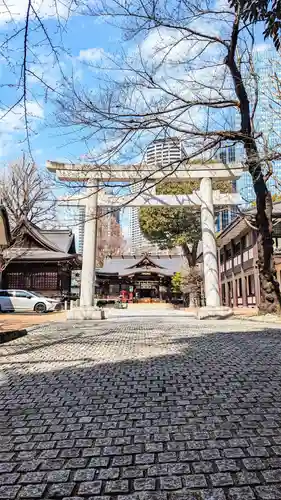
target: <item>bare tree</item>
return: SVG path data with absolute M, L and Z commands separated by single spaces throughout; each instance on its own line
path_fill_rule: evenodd
M 63 82 L 66 77 L 62 60 L 62 56 L 66 55 L 65 37 L 70 17 L 76 13 L 82 4 L 82 0 L 1 0 L 0 5 L 0 54 L 4 77 L 1 78 L 0 109 L 0 122 L 9 121 L 9 116 L 13 116 L 18 125 L 17 129 L 23 130 L 29 153 L 32 156 L 32 149 L 30 140 L 34 129 L 34 121 L 43 115 L 42 110 L 42 103 L 54 95 L 61 95 Z
M 56 215 L 56 207 L 54 194 L 52 192 L 52 185 L 50 176 L 44 172 L 40 171 L 36 164 L 30 161 L 23 156 L 21 160 L 9 165 L 3 172 L 0 178 L 0 196 L 2 203 L 7 211 L 10 223 L 12 228 L 16 227 L 23 219 L 36 224 L 42 227 L 48 226 L 55 221 Z
M 255 42 L 251 21 L 244 22 L 240 6 L 235 10 L 223 2 L 211 3 L 207 0 L 176 1 L 171 4 L 163 0 L 140 1 L 101 0 L 98 6 L 89 7 L 89 15 L 105 17 L 122 28 L 126 39 L 129 40 L 129 51 L 107 56 L 106 63 L 99 63 L 99 92 L 83 87 L 73 80 L 63 98 L 58 99 L 60 125 L 79 127 L 87 144 L 103 144 L 104 148 L 89 155 L 89 163 L 123 160 L 134 162 L 136 157 L 153 138 L 178 135 L 184 142 L 186 151 L 185 162 L 191 162 L 194 158 L 203 160 L 212 157 L 214 150 L 229 143 L 239 146 L 243 150 L 256 195 L 259 267 L 261 294 L 261 311 L 273 312 L 280 308 L 280 293 L 273 260 L 272 221 L 272 199 L 266 184 L 272 173 L 272 160 L 280 157 L 280 148 L 271 151 L 263 145 L 262 134 L 255 130 L 255 114 L 259 100 L 257 77 L 255 73 L 253 54 Z M 170 164 L 176 169 L 180 163 Z

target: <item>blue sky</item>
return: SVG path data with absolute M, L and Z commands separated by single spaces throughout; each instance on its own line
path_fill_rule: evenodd
M 74 161 L 85 153 L 85 144 L 73 142 L 74 137 L 69 138 L 62 130 L 55 126 L 54 107 L 52 100 L 55 96 L 49 91 L 46 99 L 45 88 L 37 81 L 29 79 L 28 109 L 34 118 L 30 118 L 32 131 L 30 135 L 33 155 L 36 162 L 43 166 L 47 159 L 59 159 L 69 161 Z M 84 62 L 90 59 L 94 60 L 102 54 L 102 50 L 110 53 L 121 39 L 118 29 L 98 21 L 91 17 L 74 15 L 68 22 L 67 29 L 63 36 L 64 46 L 70 55 L 60 51 L 60 63 L 66 75 L 70 75 L 73 69 L 76 73 L 76 78 L 86 86 L 90 86 L 93 79 L 93 71 L 88 69 Z M 2 162 L 13 160 L 20 156 L 21 152 L 28 149 L 26 142 L 21 142 L 25 135 L 23 131 L 23 108 L 22 103 L 4 118 L 4 123 L 0 129 L 0 152 Z M 42 35 L 30 34 L 30 46 L 32 50 L 27 54 L 31 69 L 51 86 L 58 88 L 57 83 L 61 77 L 57 63 L 53 63 L 54 59 L 48 46 L 36 46 L 38 40 L 42 39 Z M 0 84 L 17 84 L 19 73 L 19 67 L 16 71 L 16 75 L 10 71 L 7 63 L 2 60 L 0 75 Z M 9 53 L 13 64 L 20 64 L 22 60 L 22 50 L 23 38 L 20 34 L 10 46 L 11 50 Z M 20 89 L 3 87 L 1 91 L 1 100 L 6 104 L 13 104 L 21 93 Z M 60 41 L 56 31 L 56 24 L 52 18 L 45 17 L 44 22 L 55 43 L 59 45 Z M 2 22 L 0 26 L 2 30 L 2 36 L 13 33 L 13 25 Z M 14 12 L 19 12 L 16 4 L 21 5 L 27 0 L 10 0 L 10 5 L 14 7 Z M 40 63 L 34 64 L 32 60 L 34 51 Z M 0 0 L 0 22 L 4 3 Z M 17 26 L 22 26 L 22 19 L 18 15 Z M 7 109 L 3 106 L 2 117 Z
M 69 76 L 73 70 L 76 82 L 95 91 L 99 84 L 99 73 L 88 67 L 86 63 L 102 61 L 104 53 L 111 54 L 115 57 L 118 52 L 134 47 L 132 42 L 125 42 L 119 29 L 105 22 L 86 16 L 80 16 L 75 14 L 68 21 L 67 28 L 63 34 L 63 44 L 68 53 L 59 50 L 59 57 L 61 66 L 65 75 Z M 79 132 L 70 135 L 60 128 L 56 126 L 55 107 L 53 103 L 54 94 L 46 89 L 34 78 L 29 77 L 28 82 L 27 106 L 31 131 L 29 136 L 34 159 L 43 169 L 47 159 L 73 162 L 81 160 L 87 152 L 84 141 L 79 140 Z M 42 33 L 38 28 L 38 24 L 32 22 L 29 37 L 29 50 L 27 54 L 27 60 L 32 71 L 52 87 L 61 90 L 60 84 L 61 76 L 57 62 L 55 64 L 49 47 L 42 43 Z M 22 101 L 4 119 L 0 119 L 0 151 L 1 159 L 0 166 L 21 156 L 22 152 L 28 150 L 28 145 L 25 139 Z M 23 32 L 11 42 L 8 61 L 2 58 L 0 69 L 0 76 L 2 112 L 2 118 L 6 110 L 6 105 L 15 103 L 22 89 L 16 87 L 18 81 L 23 54 Z M 0 0 L 0 46 L 6 36 L 13 33 L 14 26 L 22 27 L 26 9 L 27 0 L 5 0 L 6 4 L 10 6 L 13 17 L 13 23 L 5 8 L 4 0 Z M 33 0 L 35 6 L 41 5 L 40 10 L 44 23 L 53 42 L 57 47 L 61 44 L 54 17 L 54 0 Z M 152 53 L 152 47 L 155 42 L 153 32 L 149 40 L 144 40 L 142 48 L 148 59 Z M 181 58 L 186 54 L 183 50 L 177 57 Z M 215 0 L 221 4 L 227 0 Z M 262 43 L 262 38 L 259 34 L 258 39 Z M 164 75 L 170 77 L 169 71 Z M 9 86 L 2 86 L 8 82 Z M 94 143 L 89 145 L 95 147 Z
M 86 66 L 88 62 L 98 63 L 99 59 L 103 60 L 103 53 L 116 55 L 121 49 L 128 50 L 133 44 L 125 43 L 120 30 L 113 25 L 86 15 L 82 16 L 76 14 L 69 18 L 66 30 L 63 34 L 63 44 L 69 55 L 59 50 L 60 63 L 64 73 L 68 76 L 74 71 L 76 81 L 81 83 L 84 87 L 95 89 L 99 84 L 99 73 Z M 79 132 L 69 135 L 69 130 L 63 130 L 55 125 L 56 120 L 54 114 L 55 108 L 52 102 L 54 96 L 51 91 L 47 92 L 38 80 L 28 78 L 28 107 L 31 129 L 30 138 L 34 160 L 43 167 L 47 159 L 70 161 L 76 161 L 83 157 L 87 152 L 84 142 L 79 140 Z M 27 150 L 28 146 L 24 139 L 23 107 L 21 102 L 4 120 L 0 120 L 0 147 L 1 163 L 14 160 L 21 155 L 22 151 Z M 31 23 L 29 39 L 30 50 L 27 55 L 29 66 L 32 70 L 53 88 L 60 89 L 59 84 L 61 77 L 58 65 L 53 59 L 50 48 L 41 44 L 42 34 L 41 30 L 31 31 L 39 25 Z M 28 0 L 5 0 L 0 0 L 0 44 L 4 37 L 13 33 L 14 26 L 5 8 L 5 4 L 9 6 L 13 15 L 13 19 L 18 27 L 22 27 Z M 60 40 L 56 28 L 56 21 L 54 17 L 54 0 L 33 0 L 35 6 L 41 5 L 39 12 L 54 44 L 60 46 Z M 13 69 L 22 62 L 23 33 L 10 43 L 9 60 L 12 64 Z M 7 61 L 2 59 L 2 63 L 0 67 L 0 86 L 7 83 L 15 85 L 18 81 L 20 67 L 16 67 L 16 74 L 10 70 Z M 22 90 L 5 86 L 1 88 L 2 114 L 6 111 L 5 105 L 15 103 Z M 33 64 L 34 54 L 38 59 L 39 63 Z M 227 0 L 216 0 L 220 3 Z

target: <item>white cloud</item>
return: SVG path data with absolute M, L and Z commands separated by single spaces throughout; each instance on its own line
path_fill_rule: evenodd
M 21 144 L 25 136 L 25 131 L 24 108 L 22 104 L 19 104 L 5 116 L 5 111 L 0 112 L 0 156 L 4 157 L 10 154 L 16 155 L 24 148 Z M 44 109 L 40 104 L 34 101 L 27 103 L 28 122 L 30 129 L 34 131 L 40 119 L 44 118 Z M 18 142 L 18 148 L 16 147 Z
M 80 50 L 79 55 L 79 59 L 85 61 L 89 62 L 98 61 L 105 57 L 105 52 L 103 48 L 88 48 L 90 49 Z
M 272 45 L 271 45 L 267 43 L 260 43 L 255 45 L 253 51 L 256 53 L 260 53 L 272 50 Z
M 22 104 L 18 104 L 12 111 L 10 111 L 7 115 L 2 118 L 5 113 L 0 114 L 0 131 L 7 133 L 14 131 L 19 131 L 25 129 L 24 116 L 24 108 Z M 38 119 L 42 119 L 44 116 L 44 111 L 42 106 L 38 102 L 32 101 L 27 103 L 27 107 L 28 121 L 34 123 Z
M 11 21 L 21 21 L 25 19 L 27 11 L 28 4 L 28 0 L 0 0 L 0 24 L 5 23 Z M 32 3 L 33 7 L 38 14 L 42 18 L 46 18 L 56 16 L 58 15 L 64 17 L 69 13 L 68 2 L 63 1 L 59 0 L 33 0 Z

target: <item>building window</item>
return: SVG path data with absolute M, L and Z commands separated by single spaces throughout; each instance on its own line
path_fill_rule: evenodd
M 242 278 L 239 278 L 238 281 L 238 296 L 239 298 L 242 297 Z
M 22 289 L 26 288 L 25 283 L 25 277 L 24 273 L 9 273 L 8 271 L 7 276 L 7 286 L 8 288 L 17 289 Z
M 254 277 L 253 275 L 252 275 L 251 275 L 247 277 L 248 285 L 248 295 L 252 296 L 255 295 Z
M 240 241 L 234 244 L 234 254 L 235 256 L 240 255 L 241 251 L 241 248 Z
M 57 273 L 55 272 L 44 272 L 40 273 L 33 273 L 32 278 L 32 285 L 34 289 L 57 289 Z
M 224 150 L 220 151 L 219 156 L 222 162 L 222 163 L 226 164 L 227 162 L 227 156 L 225 148 Z
M 225 304 L 226 300 L 226 293 L 225 284 L 222 284 L 222 303 Z
M 227 249 L 226 250 L 226 260 L 230 260 L 231 258 L 231 249 L 229 248 Z
M 228 226 L 229 222 L 229 211 L 227 210 L 223 210 L 222 215 L 222 229 L 223 229 Z
M 229 146 L 228 149 L 228 160 L 230 163 L 234 163 L 236 159 L 235 150 L 235 146 Z
M 57 285 L 58 281 L 56 272 L 48 272 L 36 273 L 36 272 L 31 274 L 19 273 L 7 273 L 7 284 L 8 288 L 26 290 L 33 290 L 31 289 L 40 290 L 57 289 Z

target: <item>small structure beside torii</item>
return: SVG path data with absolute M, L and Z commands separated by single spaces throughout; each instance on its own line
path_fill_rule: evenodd
M 107 166 L 83 165 L 76 165 L 47 161 L 48 170 L 56 173 L 58 179 L 71 182 L 84 182 L 86 186 L 86 191 L 79 202 L 86 205 L 86 216 L 84 236 L 84 244 L 81 279 L 81 289 L 80 308 L 72 310 L 71 314 L 76 318 L 87 319 L 96 318 L 98 314 L 94 306 L 96 227 L 97 206 L 104 206 L 112 207 L 121 206 L 172 206 L 199 207 L 201 211 L 201 220 L 204 270 L 204 283 L 206 302 L 206 307 L 199 311 L 198 317 L 225 317 L 232 313 L 229 308 L 222 308 L 220 303 L 219 282 L 215 228 L 214 205 L 220 206 L 227 205 L 238 205 L 243 203 L 238 193 L 222 194 L 212 189 L 212 179 L 221 180 L 236 180 L 242 175 L 244 168 L 242 164 L 225 165 L 221 163 L 186 164 L 182 163 L 176 168 L 171 166 L 153 169 L 145 164 L 137 165 L 111 165 Z M 170 182 L 183 182 L 189 179 L 200 179 L 200 190 L 188 195 L 156 195 L 150 185 L 166 180 Z M 100 182 L 131 182 L 129 181 L 142 182 L 144 187 L 142 192 L 136 196 L 119 196 L 100 194 L 99 188 Z M 72 200 L 77 204 L 78 200 Z

